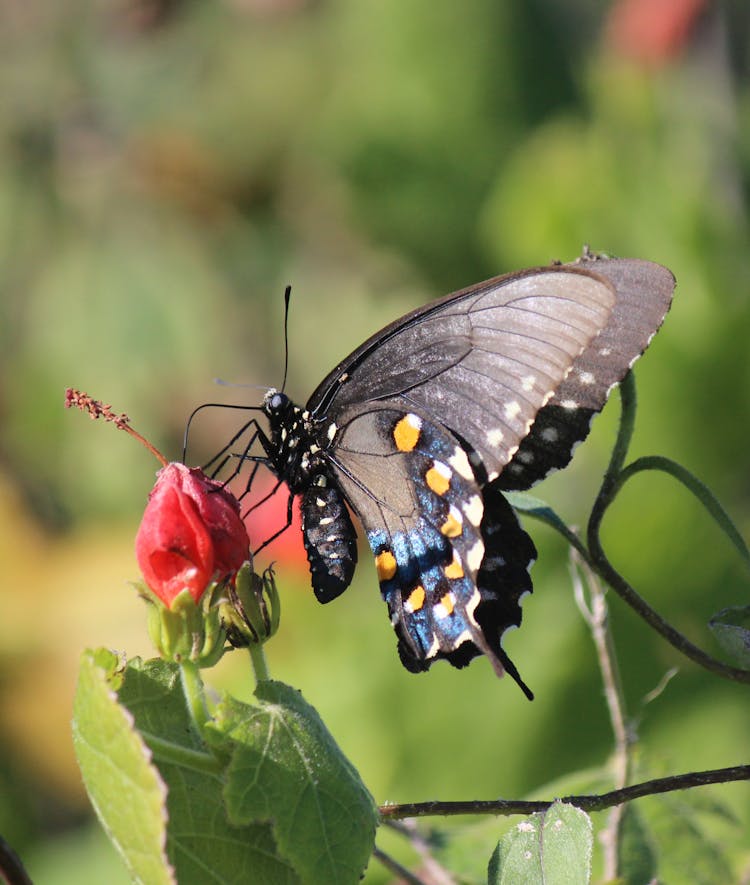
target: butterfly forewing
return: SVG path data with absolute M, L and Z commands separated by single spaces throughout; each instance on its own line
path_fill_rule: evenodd
M 314 413 L 318 402 L 326 402 L 328 415 L 350 406 L 364 410 L 371 401 L 402 396 L 404 405 L 437 423 L 460 428 L 461 435 L 480 456 L 490 477 L 499 474 L 534 421 L 537 412 L 554 393 L 575 359 L 607 323 L 615 302 L 615 290 L 606 279 L 580 268 L 563 267 L 502 277 L 447 298 L 428 309 L 416 312 L 372 339 L 341 364 L 311 398 L 307 407 Z
M 562 469 L 570 462 L 574 449 L 588 434 L 592 418 L 602 409 L 612 388 L 620 381 L 647 347 L 669 309 L 675 281 L 669 270 L 651 262 L 628 259 L 609 259 L 592 262 L 595 269 L 613 284 L 618 298 L 606 325 L 574 362 L 570 371 L 557 388 L 549 403 L 540 410 L 529 433 L 499 480 L 501 487 L 506 490 L 524 490 L 540 480 L 554 470 Z

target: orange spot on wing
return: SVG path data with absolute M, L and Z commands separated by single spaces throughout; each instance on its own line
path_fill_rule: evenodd
M 460 521 L 456 519 L 450 512 L 446 520 L 440 528 L 440 532 L 445 536 L 451 538 L 456 537 L 462 533 L 462 525 Z
M 397 565 L 394 555 L 388 550 L 384 550 L 374 558 L 379 581 L 384 581 L 392 579 L 396 572 Z
M 455 552 L 453 562 L 445 568 L 445 575 L 450 579 L 458 579 L 464 577 L 464 572 L 460 560 Z
M 441 598 L 440 603 L 444 608 L 446 612 L 446 617 L 453 613 L 454 607 L 454 598 L 451 592 L 447 593 Z
M 412 591 L 406 601 L 404 606 L 406 610 L 412 612 L 420 610 L 424 604 L 426 596 L 425 590 L 421 585 L 417 585 Z
M 398 449 L 403 452 L 411 452 L 416 446 L 420 436 L 420 428 L 419 423 L 414 416 L 407 415 L 398 421 L 394 428 L 393 433 L 394 440 Z
M 446 493 L 450 486 L 450 478 L 446 476 L 433 466 L 425 473 L 425 480 L 430 489 L 437 494 L 441 496 Z

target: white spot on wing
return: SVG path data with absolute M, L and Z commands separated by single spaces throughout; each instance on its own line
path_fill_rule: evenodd
M 478 570 L 484 556 L 484 543 L 479 539 L 468 552 L 467 557 L 467 563 L 470 569 L 474 571 Z
M 500 446 L 504 438 L 504 434 L 501 428 L 495 428 L 488 431 L 486 435 L 487 441 L 490 446 L 495 447 Z
M 332 422 L 329 426 L 327 430 L 327 436 L 329 441 L 333 441 L 338 428 L 335 422 Z
M 524 391 L 531 391 L 534 387 L 536 383 L 536 376 L 532 375 L 528 375 L 522 379 L 522 387 Z
M 449 464 L 455 469 L 457 473 L 465 479 L 470 480 L 474 480 L 474 475 L 465 452 L 460 447 L 456 446 L 454 453 L 449 459 Z
M 481 523 L 484 511 L 484 507 L 481 497 L 478 495 L 473 495 L 463 506 L 463 511 L 472 525 L 478 527 Z
M 580 372 L 579 377 L 580 383 L 584 385 L 590 385 L 595 382 L 595 378 L 593 374 L 589 372 Z
M 542 430 L 540 435 L 542 440 L 546 442 L 556 442 L 559 437 L 559 433 L 558 429 L 552 426 L 548 426 Z
M 579 404 L 574 400 L 563 400 L 560 404 L 563 409 L 570 410 L 574 410 L 579 408 Z
M 441 601 L 433 606 L 433 612 L 437 618 L 445 618 L 449 616 L 450 612 Z M 455 605 L 455 597 L 453 593 L 448 593 L 451 604 L 451 611 Z
M 453 474 L 453 472 L 449 466 L 442 462 L 434 459 L 432 467 L 435 471 L 446 479 L 450 480 Z
M 521 411 L 521 407 L 518 401 L 514 400 L 507 403 L 504 408 L 504 414 L 507 420 L 511 421 L 519 415 Z

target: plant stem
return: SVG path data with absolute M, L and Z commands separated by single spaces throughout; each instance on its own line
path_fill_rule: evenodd
M 630 372 L 620 385 L 622 413 L 618 434 L 611 459 L 590 515 L 587 530 L 588 555 L 583 557 L 594 571 L 643 619 L 680 652 L 704 668 L 725 678 L 750 684 L 750 671 L 724 664 L 695 645 L 660 616 L 613 567 L 604 552 L 600 537 L 601 523 L 606 512 L 622 486 L 623 466 L 633 429 L 636 405 L 635 382 Z M 715 519 L 718 515 L 710 510 Z
M 599 811 L 646 796 L 719 783 L 750 780 L 750 765 L 741 765 L 728 768 L 694 772 L 650 780 L 598 795 L 575 795 L 559 797 L 559 800 L 573 805 L 587 812 Z M 434 801 L 379 806 L 379 813 L 383 819 L 397 820 L 412 817 L 488 814 L 497 815 L 529 814 L 547 810 L 556 799 L 539 801 L 527 800 L 480 800 L 458 801 Z
M 373 850 L 373 857 L 377 859 L 389 872 L 394 874 L 399 877 L 399 881 L 403 881 L 409 885 L 426 885 L 425 881 L 416 876 L 405 867 L 389 855 L 375 846 Z
M 270 677 L 264 652 L 263 645 L 259 643 L 255 643 L 248 647 L 255 677 L 256 683 L 264 681 L 268 681 Z
M 210 775 L 219 775 L 224 769 L 223 764 L 213 755 L 196 750 L 192 750 L 146 732 L 141 732 L 142 737 L 156 759 L 160 762 L 171 764 Z
M 180 664 L 180 671 L 181 683 L 188 711 L 197 734 L 202 737 L 204 728 L 210 717 L 205 698 L 204 686 L 200 675 L 200 671 L 196 664 L 184 659 Z
M 615 740 L 614 755 L 614 782 L 617 789 L 625 787 L 630 778 L 630 770 L 632 737 L 626 724 L 624 695 L 618 669 L 613 637 L 609 624 L 606 597 L 598 578 L 575 551 L 571 549 L 571 571 L 577 605 L 590 629 L 596 650 L 609 714 Z M 600 835 L 604 851 L 604 868 L 603 875 L 606 882 L 618 878 L 620 833 L 625 808 L 621 805 L 611 808 L 607 825 Z M 590 604 L 585 601 L 583 576 L 588 589 Z

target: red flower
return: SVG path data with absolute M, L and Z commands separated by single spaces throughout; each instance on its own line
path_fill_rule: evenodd
M 136 537 L 136 556 L 146 584 L 167 606 L 186 587 L 197 602 L 211 581 L 232 577 L 249 557 L 249 541 L 245 527 L 240 517 L 240 505 L 232 494 L 219 483 L 206 477 L 199 468 L 189 468 L 179 463 L 170 463 L 159 472 Z
M 606 29 L 609 42 L 621 54 L 647 66 L 657 67 L 679 56 L 686 48 L 698 25 L 701 15 L 709 5 L 707 0 L 617 0 L 610 12 Z

